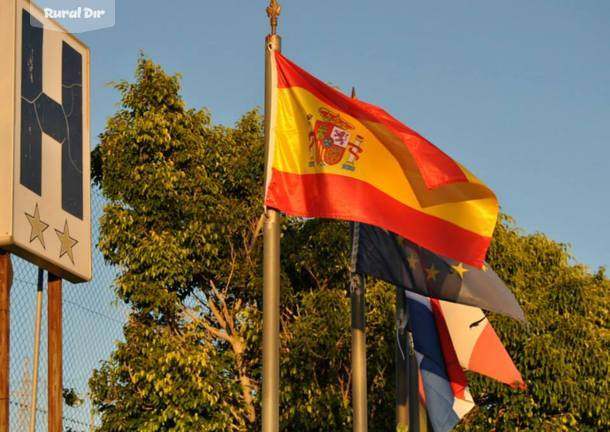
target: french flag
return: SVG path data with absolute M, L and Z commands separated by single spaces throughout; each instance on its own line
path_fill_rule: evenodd
M 445 322 L 442 318 L 439 301 L 407 291 L 409 315 L 412 325 L 413 340 L 420 371 L 420 384 L 424 384 L 421 396 L 427 408 L 430 421 L 435 432 L 449 432 L 475 405 L 473 399 L 468 388 L 467 380 L 453 345 L 449 331 Z

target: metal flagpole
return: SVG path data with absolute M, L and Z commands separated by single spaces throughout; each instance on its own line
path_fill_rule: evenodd
M 428 432 L 428 430 L 433 428 L 430 426 L 429 419 L 427 413 L 426 407 L 420 401 L 419 406 L 419 432 Z
M 366 323 L 365 314 L 365 291 L 364 276 L 360 274 L 353 274 L 351 292 L 352 328 L 351 332 L 352 338 L 352 382 L 353 428 L 353 432 L 365 432 L 368 430 L 367 419 L 367 382 L 366 359 L 366 350 L 365 327 Z
M 352 351 L 351 357 L 352 367 L 352 395 L 353 417 L 353 432 L 365 432 L 368 430 L 367 417 L 367 381 L 366 358 L 366 348 L 365 327 L 366 323 L 365 314 L 365 289 L 364 276 L 355 272 L 355 266 L 359 237 L 359 223 L 353 223 L 352 252 L 351 297 L 351 329 Z
M 407 323 L 407 332 L 406 334 L 408 343 L 407 364 L 408 386 L 408 404 L 409 432 L 428 432 L 428 419 L 425 407 L 421 401 L 419 395 L 419 369 L 417 360 L 412 332 L 412 323 L 408 313 L 408 306 L 406 296 L 404 298 Z
M 279 336 L 280 314 L 280 235 L 281 215 L 275 209 L 266 209 L 263 233 L 264 243 L 263 276 L 263 364 L 262 387 L 262 432 L 279 432 L 279 383 L 280 379 L 279 362 L 280 340 Z M 274 94 L 276 87 L 276 73 L 274 51 L 281 51 L 281 39 L 277 34 L 277 24 L 281 9 L 276 0 L 271 0 L 266 10 L 271 26 L 271 33 L 266 37 L 265 48 L 265 158 L 266 164 L 265 183 L 269 181 L 271 167 L 270 160 L 273 150 L 274 111 L 275 107 Z
M 426 432 L 425 425 L 422 426 L 421 417 L 426 418 L 425 414 L 425 410 L 419 396 L 419 370 L 417 360 L 415 354 L 412 334 L 409 330 L 407 336 L 409 343 L 408 364 L 409 388 L 408 386 L 409 400 L 409 432 Z
M 363 275 L 355 273 L 356 254 L 358 249 L 359 233 L 359 223 L 354 223 L 353 228 L 351 294 L 351 313 L 352 327 L 351 331 L 352 341 L 352 395 L 353 417 L 353 432 L 366 432 L 368 428 L 367 389 L 366 346 L 366 341 L 365 328 L 366 324 L 365 311 L 366 307 L 365 300 L 365 284 Z M 356 99 L 356 92 L 354 87 L 352 87 L 351 97 Z
M 410 350 L 407 335 L 407 322 L 406 299 L 403 289 L 395 286 L 396 294 L 396 338 L 395 361 L 396 397 L 396 419 L 397 431 L 404 432 L 408 431 L 409 417 L 409 363 L 410 359 L 409 354 Z
M 35 327 L 34 344 L 32 383 L 30 413 L 29 432 L 35 432 L 36 428 L 36 418 L 37 407 L 38 385 L 39 363 L 39 356 L 41 336 L 42 305 L 43 299 L 43 293 L 44 271 L 41 267 L 38 271 L 38 281 L 36 301 Z

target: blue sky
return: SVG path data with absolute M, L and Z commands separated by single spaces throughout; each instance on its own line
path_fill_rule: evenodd
M 321 79 L 347 89 L 356 86 L 359 98 L 380 105 L 461 162 L 496 191 L 502 206 L 527 232 L 542 231 L 557 241 L 572 243 L 575 258 L 593 268 L 610 264 L 609 192 L 610 120 L 610 3 L 606 0 L 567 1 L 553 0 L 385 1 L 343 0 L 321 1 L 283 0 L 279 31 L 282 36 L 284 54 Z M 115 111 L 119 95 L 105 84 L 116 79 L 133 79 L 134 68 L 140 49 L 170 72 L 183 74 L 183 95 L 189 106 L 209 108 L 216 122 L 231 125 L 246 111 L 263 104 L 263 46 L 268 27 L 265 0 L 175 1 L 128 0 L 116 3 L 116 22 L 113 28 L 80 34 L 81 39 L 90 46 L 92 55 L 92 126 L 94 146 L 107 118 Z

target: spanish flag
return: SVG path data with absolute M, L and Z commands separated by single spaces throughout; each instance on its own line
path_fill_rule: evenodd
M 413 130 L 406 126 L 378 107 L 349 97 L 318 80 L 276 51 L 272 57 L 271 77 L 273 88 L 270 110 L 270 132 L 269 159 L 267 165 L 266 206 L 293 216 L 331 218 L 368 223 L 391 231 L 437 253 L 481 268 L 497 219 L 498 203 L 493 192 L 466 169 Z

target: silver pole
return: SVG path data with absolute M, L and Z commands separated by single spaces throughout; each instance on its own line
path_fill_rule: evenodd
M 352 378 L 353 432 L 364 432 L 368 431 L 367 388 L 366 347 L 365 327 L 366 325 L 365 310 L 365 290 L 364 275 L 356 273 L 356 265 L 358 249 L 359 235 L 359 223 L 353 223 L 351 270 L 351 279 L 350 283 L 351 299 L 351 328 L 352 350 L 351 356 Z M 355 92 L 352 90 L 352 97 L 355 97 Z
M 396 431 L 405 432 L 408 430 L 409 418 L 409 386 L 410 380 L 409 373 L 410 349 L 407 334 L 407 321 L 406 300 L 404 291 L 400 287 L 396 287 L 396 338 L 395 361 L 396 397 Z
M 352 327 L 351 331 L 352 345 L 352 382 L 353 428 L 353 432 L 365 432 L 368 430 L 367 419 L 367 381 L 366 358 L 366 346 L 365 327 L 366 323 L 365 314 L 365 291 L 364 276 L 360 274 L 352 274 L 351 301 L 351 311 Z
M 279 383 L 280 379 L 279 364 L 280 339 L 279 341 L 280 297 L 279 259 L 280 245 L 279 229 L 280 225 L 280 216 L 278 212 L 268 209 L 264 229 L 264 264 L 263 275 L 264 279 L 263 298 L 263 361 L 262 428 L 263 432 L 279 432 Z
M 38 385 L 39 362 L 39 358 L 41 335 L 42 306 L 43 300 L 43 290 L 44 270 L 40 268 L 38 270 L 38 277 L 36 301 L 35 322 L 34 347 L 32 371 L 32 384 L 30 410 L 29 432 L 35 432 L 36 428 Z
M 419 369 L 417 360 L 412 332 L 412 322 L 408 313 L 408 302 L 405 295 L 405 309 L 407 322 L 408 358 L 408 392 L 409 432 L 428 432 L 428 419 L 425 406 L 421 402 L 419 395 Z
M 279 365 L 280 345 L 279 327 L 280 323 L 280 235 L 281 215 L 275 209 L 266 209 L 263 233 L 264 254 L 263 263 L 263 354 L 262 393 L 262 432 L 279 432 L 279 395 L 280 369 Z M 267 14 L 270 18 L 271 34 L 266 37 L 265 56 L 265 144 L 266 177 L 268 176 L 270 159 L 270 147 L 272 131 L 272 110 L 274 86 L 273 77 L 275 73 L 273 59 L 274 51 L 281 51 L 281 38 L 276 34 L 277 22 L 281 9 L 277 1 L 272 0 L 267 9 Z
M 408 389 L 408 398 L 409 402 L 408 406 L 409 416 L 409 432 L 423 432 L 427 430 L 421 428 L 420 416 L 423 406 L 420 401 L 419 394 L 419 374 L 417 360 L 415 354 L 412 333 L 408 332 L 409 349 L 407 367 L 408 380 L 409 384 Z M 423 413 L 425 419 L 425 409 Z

